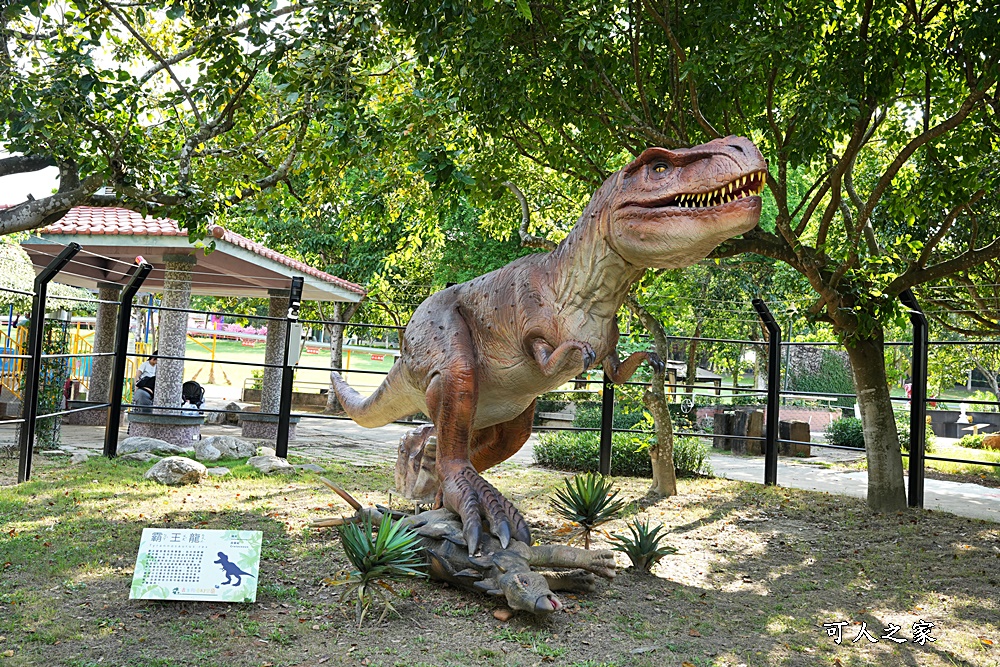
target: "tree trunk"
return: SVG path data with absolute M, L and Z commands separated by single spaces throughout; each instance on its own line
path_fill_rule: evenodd
M 330 369 L 334 370 L 343 368 L 343 349 L 345 325 L 326 323 L 324 327 L 330 343 Z M 333 305 L 332 322 L 347 322 L 356 313 L 360 306 L 360 302 L 348 305 L 345 309 L 345 303 L 334 301 Z M 334 413 L 342 411 L 342 407 L 337 399 L 331 382 L 327 395 L 327 404 L 324 410 L 325 413 Z M 321 316 L 325 319 L 325 315 L 321 312 Z
M 656 440 L 650 447 L 649 451 L 652 467 L 652 482 L 649 492 L 663 496 L 669 497 L 677 494 L 676 474 L 673 459 L 673 435 L 672 422 L 668 408 L 664 390 L 664 373 L 654 371 L 650 386 L 643 396 L 643 402 L 653 416 Z
M 664 387 L 666 370 L 659 372 L 654 368 L 650 385 L 643 396 L 643 401 L 653 418 L 656 437 L 649 451 L 651 460 L 653 480 L 649 493 L 669 497 L 677 494 L 676 474 L 673 459 L 673 430 Z M 670 348 L 662 324 L 630 296 L 627 301 L 629 308 L 637 315 L 644 326 L 653 338 L 655 352 L 663 359 L 667 359 Z
M 690 399 L 692 405 L 691 412 L 696 411 L 694 390 L 697 379 L 697 360 L 698 340 L 700 337 L 702 329 L 702 321 L 698 320 L 692 338 L 689 343 L 688 348 L 686 371 L 686 397 Z
M 900 448 L 885 370 L 883 333 L 880 329 L 873 337 L 854 339 L 847 347 L 856 385 L 864 432 L 868 467 L 868 488 L 867 501 L 870 508 L 876 511 L 894 511 L 906 509 L 907 505 Z

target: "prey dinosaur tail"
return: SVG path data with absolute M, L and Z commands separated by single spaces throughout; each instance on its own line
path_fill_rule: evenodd
M 398 363 L 391 368 L 386 378 L 370 397 L 363 397 L 344 380 L 338 372 L 331 372 L 331 384 L 340 403 L 349 417 L 361 426 L 368 428 L 379 427 L 420 410 L 420 406 L 414 404 L 413 397 L 403 370 L 403 365 Z

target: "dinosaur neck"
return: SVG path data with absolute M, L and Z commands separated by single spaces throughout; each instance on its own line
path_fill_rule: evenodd
M 607 220 L 610 189 L 606 184 L 594 196 L 576 225 L 570 233 L 550 255 L 550 273 L 554 278 L 555 302 L 569 308 L 578 308 L 599 319 L 614 317 L 624 301 L 632 284 L 642 276 L 645 269 L 628 263 L 610 247 L 606 240 Z

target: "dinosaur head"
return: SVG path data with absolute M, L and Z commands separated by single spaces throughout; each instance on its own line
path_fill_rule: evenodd
M 618 189 L 613 193 L 606 237 L 612 248 L 626 261 L 638 267 L 653 268 L 676 268 L 690 265 L 704 258 L 719 244 L 756 226 L 761 212 L 761 197 L 766 175 L 766 164 L 759 150 L 746 138 L 731 136 L 687 149 L 649 148 L 618 173 Z
M 552 592 L 544 576 L 540 573 L 528 571 L 508 572 L 500 575 L 498 583 L 506 598 L 508 604 L 512 609 L 524 611 L 539 615 L 546 615 L 562 609 L 564 605 Z

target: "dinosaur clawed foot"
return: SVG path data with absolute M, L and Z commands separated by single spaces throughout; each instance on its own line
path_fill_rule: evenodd
M 458 514 L 462 521 L 464 534 L 470 555 L 477 554 L 482 541 L 483 517 L 487 519 L 491 532 L 499 539 L 502 548 L 506 549 L 512 538 L 530 545 L 531 537 L 526 523 L 518 510 L 490 484 L 480 476 L 467 461 L 442 470 L 443 505 Z

